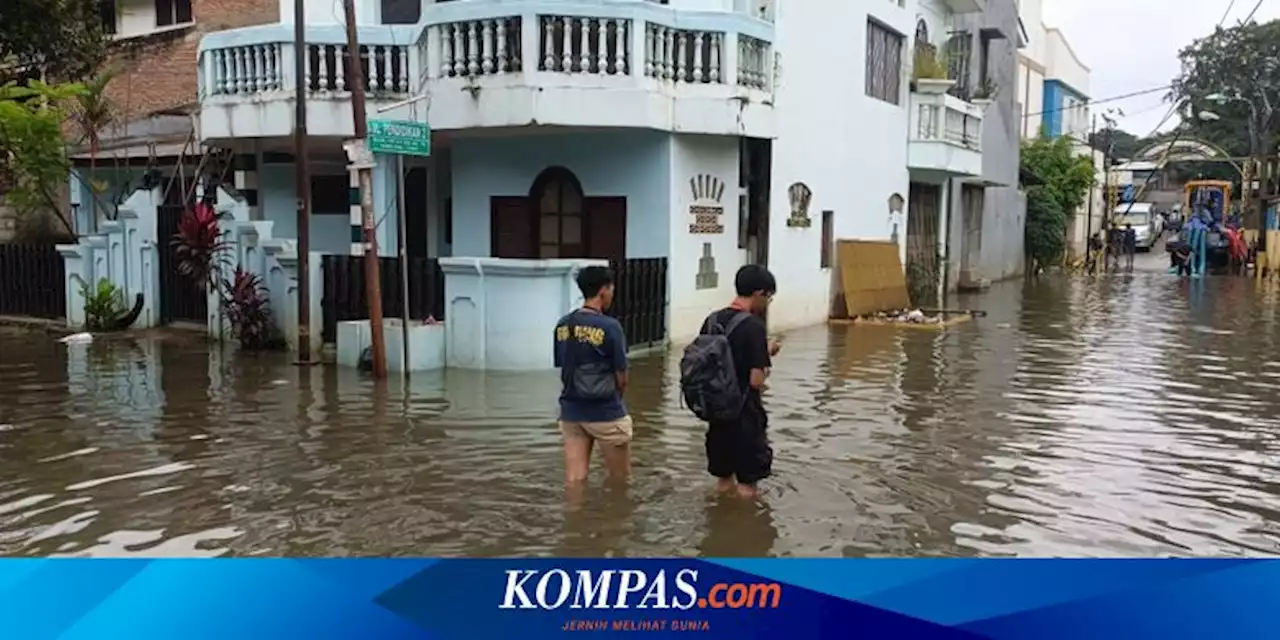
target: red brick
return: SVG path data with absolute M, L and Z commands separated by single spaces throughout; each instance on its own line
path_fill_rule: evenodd
M 222 30 L 279 22 L 279 0 L 192 0 L 195 26 L 183 32 L 154 35 L 122 42 L 123 50 L 108 63 L 121 72 L 107 87 L 107 96 L 114 104 L 123 120 L 131 120 L 158 111 L 194 104 L 197 99 L 198 44 L 204 34 Z

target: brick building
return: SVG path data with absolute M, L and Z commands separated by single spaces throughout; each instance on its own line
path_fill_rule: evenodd
M 120 72 L 107 88 L 108 98 L 116 105 L 122 119 L 130 121 L 156 113 L 183 110 L 197 101 L 197 50 L 200 39 L 206 33 L 240 27 L 277 22 L 280 18 L 278 0 L 100 0 L 101 12 L 108 32 L 113 34 L 121 48 L 111 62 Z
M 280 18 L 279 0 L 99 0 L 100 16 L 107 32 L 114 38 L 116 46 L 106 66 L 114 74 L 104 93 L 115 112 L 115 123 L 99 133 L 99 149 L 95 158 L 86 145 L 71 152 L 80 180 L 72 180 L 70 202 L 78 233 L 97 227 L 94 221 L 113 216 L 112 210 L 147 180 L 147 173 L 163 177 L 175 175 L 180 158 L 186 158 L 188 176 L 202 153 L 193 135 L 198 94 L 198 47 L 203 36 L 211 32 L 277 22 Z M 92 196 L 88 182 L 110 185 L 105 192 Z

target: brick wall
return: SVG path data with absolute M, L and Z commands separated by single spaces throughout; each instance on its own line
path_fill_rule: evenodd
M 123 50 L 113 58 L 112 64 L 122 71 L 107 88 L 108 97 L 117 107 L 126 121 L 158 111 L 194 103 L 197 98 L 197 55 L 200 38 L 206 33 L 255 25 L 279 22 L 279 0 L 192 0 L 195 26 L 190 29 L 153 35 L 122 41 Z

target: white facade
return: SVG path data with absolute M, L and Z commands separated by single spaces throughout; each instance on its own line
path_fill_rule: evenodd
M 376 0 L 357 0 L 358 39 L 368 49 L 370 118 L 426 121 L 432 128 L 432 158 L 409 161 L 426 186 L 408 214 L 405 233 L 423 241 L 425 257 L 519 260 L 522 264 L 553 259 L 665 260 L 665 337 L 678 344 L 696 334 L 705 315 L 732 300 L 734 272 L 751 261 L 763 261 L 779 280 L 778 297 L 768 316 L 772 330 L 822 323 L 832 311 L 835 259 L 823 260 L 824 244 L 840 239 L 896 240 L 907 259 L 909 211 L 919 182 L 929 185 L 929 254 L 948 254 L 948 244 L 973 235 L 970 225 L 952 230 L 952 200 L 1017 180 L 993 180 L 983 154 L 985 111 L 992 103 L 913 81 L 912 57 L 918 43 L 945 47 L 962 32 L 976 43 L 984 25 L 960 25 L 959 15 L 980 15 L 989 0 L 868 0 L 864 2 L 741 0 L 673 0 L 668 6 L 645 0 L 424 0 L 417 23 L 386 25 Z M 200 45 L 201 139 L 255 160 L 236 174 L 236 188 L 254 194 L 240 211 L 246 222 L 269 226 L 283 248 L 295 230 L 292 185 L 293 95 L 301 82 L 308 88 L 308 118 L 313 169 L 341 161 L 339 142 L 354 135 L 342 18 L 329 0 L 307 0 L 305 77 L 295 75 L 292 0 L 281 0 L 282 23 L 209 34 Z M 393 215 L 396 177 L 391 156 L 379 156 L 373 182 L 381 254 L 391 255 L 398 224 Z M 359 212 L 320 211 L 313 202 L 311 251 L 329 252 L 359 236 Z M 447 310 L 445 322 L 460 318 L 487 327 L 514 320 L 478 314 L 473 306 Z M 547 183 L 555 185 L 556 217 L 548 215 Z M 507 313 L 490 291 L 485 308 Z M 1012 122 L 1011 103 L 1000 107 L 1002 122 Z M 905 203 L 897 216 L 889 208 L 894 200 Z M 977 198 L 975 223 L 981 226 L 981 198 Z
M 783 290 L 770 313 L 770 324 L 782 328 L 821 322 L 827 318 L 831 307 L 831 269 L 820 267 L 822 211 L 833 210 L 836 238 L 887 239 L 892 231 L 888 201 L 895 192 L 905 198 L 908 192 L 907 133 L 909 94 L 907 83 L 902 81 L 896 105 L 866 95 L 867 23 L 874 20 L 901 35 L 902 60 L 908 60 L 914 21 L 913 11 L 892 0 L 876 0 L 854 3 L 786 2 L 778 7 L 777 46 L 781 54 L 781 70 L 777 84 L 776 138 L 774 142 L 771 192 L 769 265 Z M 813 195 L 807 213 L 813 222 L 809 229 L 786 226 L 792 212 L 787 189 L 796 182 L 809 186 Z M 849 64 L 842 73 L 830 74 L 833 57 L 825 42 L 847 47 Z
M 1027 44 L 1019 53 L 1018 78 L 1018 100 L 1022 116 L 1021 132 L 1024 138 L 1036 138 L 1044 129 L 1053 136 L 1066 134 L 1080 140 L 1087 139 L 1091 118 L 1088 104 L 1090 93 L 1090 69 L 1080 59 L 1060 29 L 1046 26 L 1043 21 L 1043 0 L 1020 0 L 1019 14 L 1027 36 Z

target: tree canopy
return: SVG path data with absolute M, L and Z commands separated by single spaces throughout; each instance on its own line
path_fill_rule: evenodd
M 25 214 L 40 210 L 53 212 L 59 209 L 55 193 L 58 186 L 66 182 L 70 169 L 60 128 L 68 115 L 64 106 L 85 91 L 80 84 L 50 86 L 34 79 L 25 87 L 10 83 L 0 86 L 0 173 L 11 186 L 5 194 L 9 203 Z M 57 216 L 65 225 L 65 218 Z
M 1142 138 L 1121 129 L 1109 127 L 1090 134 L 1090 147 L 1108 154 L 1112 158 L 1132 158 L 1147 144 Z
M 1072 141 L 1066 137 L 1051 138 L 1043 136 L 1023 143 L 1021 151 L 1021 173 L 1023 185 L 1027 193 L 1027 216 L 1025 228 L 1025 251 L 1041 266 L 1052 264 L 1061 259 L 1066 247 L 1066 234 L 1069 222 L 1076 211 L 1086 200 L 1089 189 L 1095 182 L 1095 171 L 1092 159 L 1084 155 L 1078 155 Z
M 41 75 L 54 80 L 79 80 L 90 76 L 105 59 L 110 39 L 103 29 L 98 0 L 0 0 L 0 84 L 17 80 L 23 81 Z
M 1195 41 L 1179 53 L 1183 73 L 1173 82 L 1170 98 L 1177 101 L 1187 101 L 1195 111 L 1210 110 L 1221 118 L 1215 122 L 1202 122 L 1189 117 L 1187 134 L 1212 140 L 1232 153 L 1258 155 L 1270 153 L 1275 148 L 1277 126 L 1280 122 L 1280 20 L 1261 24 L 1253 22 L 1228 28 L 1219 27 L 1210 35 Z

